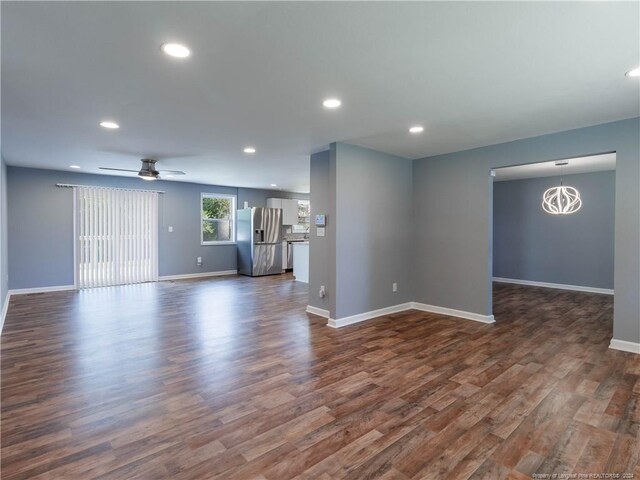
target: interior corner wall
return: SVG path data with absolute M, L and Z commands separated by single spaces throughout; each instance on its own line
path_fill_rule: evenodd
M 336 270 L 335 255 L 336 234 L 335 215 L 335 169 L 331 167 L 333 149 L 311 155 L 310 162 L 310 187 L 311 225 L 309 235 L 309 282 L 308 305 L 329 311 L 330 318 L 334 318 L 336 298 L 335 281 Z M 317 236 L 317 230 L 314 224 L 315 214 L 324 214 L 326 219 L 325 236 Z M 326 295 L 323 299 L 319 295 L 321 286 L 325 287 Z
M 606 289 L 614 289 L 615 170 L 587 173 L 493 182 L 493 277 Z M 582 197 L 582 207 L 572 215 L 550 215 L 543 210 L 541 204 L 542 194 L 549 188 L 560 185 L 561 181 L 577 189 Z
M 336 247 L 336 306 L 333 318 L 339 319 L 411 301 L 410 267 L 411 263 L 410 252 L 412 233 L 412 161 L 407 159 L 352 145 L 338 143 L 331 145 L 335 155 Z M 398 292 L 392 292 L 392 283 L 398 283 Z
M 615 242 L 614 279 L 614 339 L 640 344 L 640 117 L 605 124 L 417 160 L 413 164 L 413 191 L 415 239 L 413 270 L 413 282 L 416 288 L 414 301 L 486 315 L 491 315 L 492 237 L 492 185 L 489 174 L 491 168 L 582 156 L 599 153 L 616 152 Z
M 304 198 L 308 195 L 277 191 L 259 190 L 171 181 L 157 181 L 150 186 L 135 178 L 17 167 L 8 166 L 7 170 L 8 234 L 10 253 L 8 260 L 9 289 L 20 289 L 74 285 L 73 232 L 73 189 L 55 187 L 56 183 L 80 184 L 110 187 L 162 190 L 164 194 L 159 196 L 159 276 L 166 276 L 237 270 L 237 249 L 235 245 L 200 245 L 200 193 L 216 193 L 237 195 L 238 205 L 247 198 L 251 206 L 265 206 L 268 197 L 287 197 Z M 195 264 L 198 256 L 202 257 L 202 267 Z M 168 232 L 168 226 L 173 226 L 173 232 Z
M 8 289 L 8 252 L 7 201 L 7 169 L 3 158 L 0 155 L 0 313 L 5 306 L 4 303 L 6 301 Z

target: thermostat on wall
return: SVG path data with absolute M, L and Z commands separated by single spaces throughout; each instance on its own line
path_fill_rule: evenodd
M 315 217 L 315 225 L 320 227 L 324 227 L 326 224 L 325 215 L 323 214 L 317 214 Z

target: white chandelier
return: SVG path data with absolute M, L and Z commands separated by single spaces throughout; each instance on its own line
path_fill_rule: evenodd
M 582 203 L 580 195 L 576 188 L 568 186 L 563 186 L 562 181 L 560 186 L 547 189 L 544 193 L 542 205 L 545 212 L 557 215 L 563 215 L 575 213 L 581 208 Z

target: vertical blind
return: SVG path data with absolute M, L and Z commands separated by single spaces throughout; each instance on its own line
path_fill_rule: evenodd
M 154 281 L 158 280 L 158 193 L 111 188 L 74 186 L 76 245 L 76 283 L 78 288 L 86 288 Z

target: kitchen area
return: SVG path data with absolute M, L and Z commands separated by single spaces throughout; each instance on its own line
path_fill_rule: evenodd
M 266 208 L 258 207 L 239 209 L 237 215 L 238 271 L 241 275 L 255 276 L 272 275 L 293 272 L 294 281 L 309 283 L 309 248 L 310 204 L 308 200 L 281 198 L 267 198 Z

